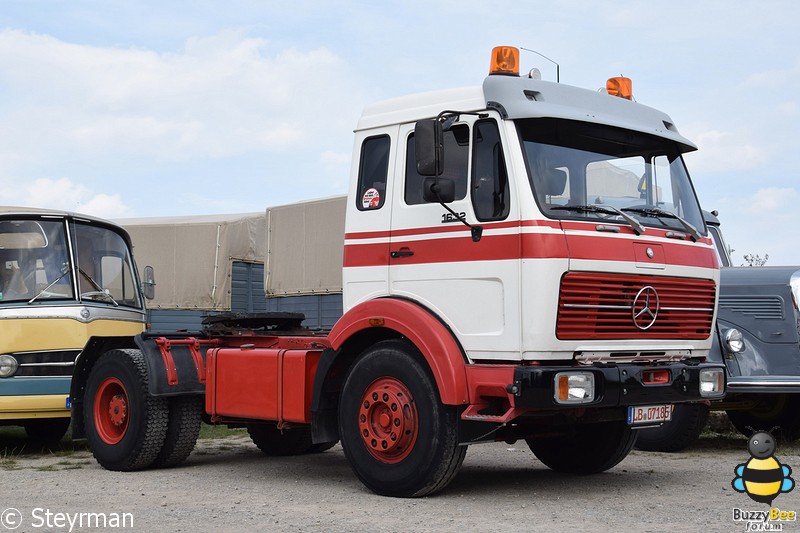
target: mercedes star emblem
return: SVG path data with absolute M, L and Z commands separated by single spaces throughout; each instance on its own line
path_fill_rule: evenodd
M 632 318 L 635 326 L 639 329 L 644 331 L 650 328 L 655 323 L 659 309 L 659 297 L 655 288 L 651 286 L 644 286 L 637 294 L 631 307 Z

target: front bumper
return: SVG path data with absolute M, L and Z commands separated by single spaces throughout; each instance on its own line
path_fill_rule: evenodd
M 700 385 L 700 373 L 705 369 L 724 369 L 724 365 L 711 363 L 693 365 L 681 363 L 674 363 L 665 365 L 610 364 L 581 367 L 515 367 L 513 383 L 514 407 L 524 409 L 562 409 L 579 407 L 595 408 L 676 403 L 719 399 L 724 396 L 724 387 L 721 393 L 709 396 L 701 394 Z M 595 389 L 594 399 L 578 405 L 572 404 L 567 405 L 557 402 L 554 391 L 554 384 L 557 373 L 578 371 L 594 375 Z M 645 377 L 650 372 L 669 372 L 669 379 L 663 383 L 647 383 Z

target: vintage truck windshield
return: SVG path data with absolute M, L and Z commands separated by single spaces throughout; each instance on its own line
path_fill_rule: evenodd
M 673 142 L 654 136 L 602 125 L 555 119 L 529 119 L 517 121 L 517 125 L 532 190 L 543 213 L 550 218 L 613 221 L 630 225 L 638 232 L 645 226 L 663 227 L 693 235 L 705 234 L 705 226 L 699 206 L 680 153 L 680 147 Z
M 2 219 L 0 223 L 0 305 L 10 303 L 39 305 L 48 302 L 74 300 L 140 308 L 142 303 L 137 286 L 129 250 L 125 240 L 117 233 L 105 227 L 82 223 L 66 224 L 64 220 L 35 219 Z

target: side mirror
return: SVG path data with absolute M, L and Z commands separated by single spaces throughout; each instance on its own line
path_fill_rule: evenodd
M 144 278 L 142 283 L 144 295 L 147 300 L 151 300 L 154 299 L 155 293 L 155 287 L 154 270 L 152 266 L 146 266 L 144 269 Z
M 423 184 L 423 198 L 425 202 L 434 203 L 452 203 L 455 199 L 455 182 L 447 178 L 425 178 Z
M 422 176 L 438 176 L 442 173 L 443 150 L 443 131 L 441 121 L 434 119 L 429 119 L 416 122 L 414 136 L 415 142 L 416 164 L 417 172 Z

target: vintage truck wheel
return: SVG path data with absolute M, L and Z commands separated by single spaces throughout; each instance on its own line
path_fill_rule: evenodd
M 696 441 L 703 430 L 708 420 L 710 411 L 708 406 L 704 404 L 694 404 L 689 403 L 675 405 L 671 421 L 665 423 L 658 427 L 638 430 L 638 437 L 636 443 L 636 448 L 647 451 L 674 452 L 681 451 Z
M 30 440 L 36 443 L 51 444 L 57 443 L 65 436 L 70 424 L 70 418 L 54 418 L 34 422 L 26 423 L 24 426 L 25 431 Z
M 85 397 L 84 421 L 87 440 L 96 460 L 106 469 L 120 471 L 130 471 L 146 468 L 154 461 L 162 448 L 167 431 L 168 415 L 168 405 L 166 399 L 151 397 L 148 393 L 146 365 L 141 351 L 133 349 L 116 349 L 102 355 L 92 368 L 87 381 Z
M 422 357 L 413 346 L 403 341 L 391 340 L 381 342 L 366 351 L 352 367 L 345 381 L 340 399 L 339 418 L 339 431 L 343 449 L 352 469 L 365 486 L 377 494 L 401 497 L 423 496 L 441 490 L 454 478 L 464 459 L 467 447 L 458 445 L 457 430 L 457 410 L 441 403 L 434 380 L 424 366 Z
M 168 425 L 164 443 L 158 455 L 152 463 L 153 467 L 161 468 L 175 466 L 181 463 L 189 456 L 195 445 L 200 431 L 204 409 L 203 397 L 195 395 L 173 397 L 168 400 Z
M 525 439 L 531 450 L 541 462 L 555 471 L 578 474 L 589 474 L 601 472 L 610 469 L 626 457 L 634 445 L 637 435 L 624 421 L 614 421 L 601 423 L 577 425 L 568 429 L 564 435 L 539 439 L 533 438 Z
M 800 438 L 800 394 L 786 394 L 773 394 L 760 396 L 760 406 L 750 410 L 731 410 L 726 412 L 731 423 L 742 434 L 749 437 L 756 431 L 768 431 L 777 439 L 781 441 L 793 441 Z

